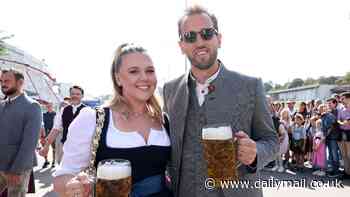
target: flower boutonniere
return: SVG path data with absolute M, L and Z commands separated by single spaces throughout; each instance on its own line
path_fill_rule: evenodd
M 211 84 L 208 86 L 208 94 L 210 94 L 215 91 L 215 86 Z

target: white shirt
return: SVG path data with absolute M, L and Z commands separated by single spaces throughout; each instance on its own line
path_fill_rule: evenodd
M 22 93 L 16 96 L 11 98 L 9 96 L 8 98 L 3 100 L 2 102 L 5 104 L 7 104 L 11 103 L 17 99 L 18 97 L 22 95 Z
M 72 109 L 73 113 L 74 115 L 77 110 L 82 104 L 82 103 L 77 104 L 79 105 L 72 105 L 73 109 L 73 111 Z
M 59 113 L 58 113 L 55 115 L 53 128 L 61 131 L 63 130 L 62 119 L 62 115 L 64 108 L 62 108 Z
M 204 84 L 199 83 L 192 74 L 193 73 L 190 73 L 190 77 L 195 81 L 196 81 L 196 93 L 199 105 L 200 105 L 201 107 L 205 100 L 205 96 L 209 93 L 209 87 L 211 82 L 215 80 L 220 72 L 221 68 L 221 66 L 219 66 L 219 68 L 217 72 L 215 73 L 210 77 L 206 80 Z
M 76 174 L 87 167 L 89 164 L 92 138 L 95 131 L 96 123 L 96 111 L 93 109 L 87 107 L 82 109 L 80 113 L 70 125 L 67 140 L 64 144 L 63 149 L 64 154 L 60 165 L 54 175 L 55 176 L 66 174 Z M 112 111 L 110 111 L 110 116 L 106 139 L 107 146 L 114 148 L 130 148 L 154 145 L 159 146 L 170 146 L 170 140 L 168 135 L 164 128 L 160 130 L 151 129 L 147 143 L 144 139 L 137 131 L 133 132 L 123 132 L 116 128 L 113 122 Z
M 342 103 L 338 103 L 337 107 L 336 108 L 338 112 L 343 110 L 345 108 L 343 104 Z
M 54 124 L 53 128 L 59 130 L 61 130 L 62 132 L 63 129 L 62 116 L 64 108 L 63 107 L 58 115 L 57 113 L 54 120 Z M 77 105 L 72 105 L 73 109 L 73 114 L 76 114 L 74 113 L 78 110 L 77 109 L 83 104 L 81 103 Z
M 9 98 L 7 99 L 9 103 L 10 101 L 10 103 L 17 99 L 18 97 L 22 95 L 23 94 L 20 94 L 12 98 Z

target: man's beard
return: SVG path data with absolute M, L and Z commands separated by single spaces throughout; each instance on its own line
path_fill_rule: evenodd
M 12 87 L 14 88 L 11 88 L 6 91 L 2 88 L 2 91 L 4 95 L 9 96 L 13 95 L 14 94 L 18 91 L 16 87 Z
M 191 64 L 192 65 L 201 70 L 206 70 L 213 66 L 215 62 L 217 59 L 217 50 L 216 50 L 212 53 L 214 54 L 210 54 L 209 60 L 205 62 L 201 63 L 197 61 L 196 61 L 194 57 L 188 57 L 189 60 Z

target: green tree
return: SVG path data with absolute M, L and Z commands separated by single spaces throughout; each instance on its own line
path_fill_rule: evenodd
M 1 44 L 0 42 L 0 56 L 5 54 L 6 52 L 6 50 Z
M 6 32 L 5 32 L 1 30 L 0 31 L 0 55 L 2 55 L 6 53 L 7 51 L 3 44 L 6 39 L 9 39 L 13 37 L 15 35 L 11 34 L 13 35 L 7 35 Z
M 319 83 L 318 82 L 318 81 L 312 78 L 308 78 L 304 81 L 304 85 L 311 85 Z
M 346 74 L 342 79 L 345 85 L 346 84 L 350 84 L 350 72 L 347 72 Z
M 288 89 L 288 88 L 291 83 L 290 82 L 286 82 L 282 87 L 282 89 Z
M 336 80 L 335 84 L 338 85 L 342 85 L 343 84 L 343 80 L 341 79 L 337 79 L 339 80 Z
M 345 75 L 337 80 L 336 79 L 336 84 L 339 85 L 341 85 L 350 84 L 350 72 L 347 72 Z
M 293 80 L 288 86 L 288 88 L 292 88 L 299 87 L 304 85 L 304 81 L 300 78 L 297 78 L 293 79 Z
M 283 89 L 283 86 L 279 84 L 275 84 L 274 89 L 274 90 L 278 90 Z
M 265 92 L 268 92 L 273 89 L 273 86 L 272 81 L 268 81 L 270 82 L 265 82 L 264 84 L 264 88 Z
M 332 76 L 328 77 L 321 76 L 318 80 L 319 84 L 336 84 L 336 81 L 340 78 L 338 77 Z
M 2 44 L 0 41 L 0 56 L 6 54 L 7 50 L 6 49 Z

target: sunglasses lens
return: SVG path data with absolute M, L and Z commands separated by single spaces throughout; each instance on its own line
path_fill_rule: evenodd
M 190 32 L 186 32 L 184 35 L 184 41 L 188 43 L 192 43 L 196 42 L 197 35 L 196 32 L 192 31 Z
M 207 28 L 203 29 L 200 33 L 200 34 L 203 40 L 208 40 L 212 39 L 213 35 L 214 37 L 215 31 L 213 28 Z
M 213 28 L 205 28 L 198 32 L 203 40 L 211 40 L 216 33 L 217 33 L 215 29 Z M 188 43 L 193 43 L 197 41 L 197 32 L 193 31 L 188 32 L 184 33 L 183 38 L 184 41 Z

